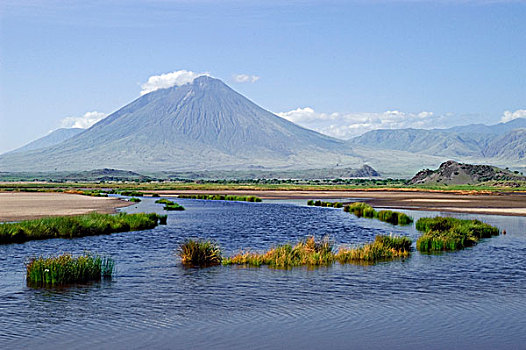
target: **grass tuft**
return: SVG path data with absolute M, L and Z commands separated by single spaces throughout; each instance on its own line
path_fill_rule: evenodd
M 217 200 L 235 201 L 258 202 L 262 202 L 261 198 L 254 196 L 244 196 L 230 195 L 226 195 L 214 194 L 216 195 L 208 194 L 181 194 L 177 196 L 180 198 L 189 199 Z
M 340 202 L 324 202 L 319 200 L 315 201 L 313 200 L 309 200 L 308 202 L 307 200 L 307 205 L 312 206 L 330 207 L 337 208 L 342 208 L 343 206 L 344 205 Z
M 336 253 L 335 258 L 339 263 L 366 262 L 373 262 L 390 259 L 409 256 L 411 251 L 411 246 L 412 242 L 409 238 L 401 236 L 392 236 L 380 235 L 375 237 L 375 241 L 355 248 L 347 248 L 343 247 Z
M 88 254 L 77 257 L 73 257 L 69 254 L 65 254 L 54 257 L 45 258 L 41 257 L 31 259 L 26 266 L 28 285 L 37 287 L 48 286 L 56 286 L 74 283 L 83 283 L 101 280 L 101 278 L 111 278 L 114 270 L 114 261 L 110 258 L 95 256 Z
M 495 227 L 477 220 L 465 220 L 447 217 L 436 217 L 432 218 L 422 218 L 417 221 L 416 228 L 424 233 L 417 241 L 417 249 L 423 252 L 446 251 L 452 251 L 475 245 L 481 239 L 499 235 L 500 231 Z
M 362 202 L 356 202 L 345 206 L 343 211 L 347 212 L 352 213 L 358 217 L 373 218 L 379 219 L 381 221 L 390 223 L 394 225 L 407 225 L 412 223 L 413 219 L 409 216 L 404 213 L 387 210 L 376 211 L 374 208 L 367 204 Z
M 198 267 L 204 267 L 217 265 L 221 264 L 222 258 L 220 249 L 218 245 L 210 241 L 200 240 L 188 239 L 179 247 L 178 253 L 181 258 L 183 265 Z

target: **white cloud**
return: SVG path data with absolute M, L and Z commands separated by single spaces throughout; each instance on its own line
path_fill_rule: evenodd
M 238 74 L 232 76 L 235 82 L 240 83 L 253 83 L 260 79 L 260 77 L 256 75 Z
M 442 120 L 442 116 L 436 116 L 431 112 L 424 111 L 419 113 L 407 113 L 394 110 L 381 113 L 350 113 L 346 114 L 336 113 L 321 113 L 314 111 L 311 107 L 306 107 L 275 114 L 302 126 L 336 138 L 347 139 L 360 135 L 368 131 L 378 129 L 419 128 L 430 128 L 438 126 L 438 122 Z
M 210 73 L 197 73 L 190 71 L 182 70 L 178 70 L 173 72 L 149 77 L 147 82 L 141 85 L 142 90 L 140 94 L 143 95 L 155 91 L 159 89 L 169 88 L 175 86 L 180 86 L 189 83 L 193 82 L 193 80 L 200 76 L 210 76 Z
M 61 127 L 66 128 L 88 128 L 107 116 L 107 114 L 105 113 L 93 111 L 94 112 L 86 112 L 83 116 L 77 117 L 67 117 L 61 120 Z
M 505 123 L 518 118 L 526 118 L 526 110 L 522 109 L 518 110 L 514 111 L 516 112 L 506 111 L 504 112 L 502 118 L 501 117 L 501 122 Z

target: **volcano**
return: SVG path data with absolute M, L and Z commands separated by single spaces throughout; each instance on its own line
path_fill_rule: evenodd
M 134 171 L 276 169 L 306 169 L 342 166 L 359 168 L 364 163 L 344 142 L 301 127 L 278 116 L 260 107 L 229 87 L 220 80 L 207 76 L 202 76 L 187 84 L 154 91 L 139 98 L 95 124 L 84 132 L 76 134 L 60 143 L 41 148 L 8 153 L 0 156 L 0 170 L 5 171 L 46 171 L 87 170 L 101 168 L 113 168 Z

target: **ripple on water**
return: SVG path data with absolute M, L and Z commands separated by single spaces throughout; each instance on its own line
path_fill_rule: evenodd
M 396 227 L 373 220 L 359 219 L 340 210 L 274 203 L 238 203 L 192 200 L 179 200 L 188 210 L 169 214 L 169 225 L 146 231 L 67 240 L 61 239 L 38 241 L 0 247 L 0 348 L 56 348 L 57 344 L 67 348 L 108 347 L 125 349 L 149 346 L 160 348 L 202 348 L 212 346 L 223 348 L 312 348 L 328 347 L 337 349 L 378 347 L 405 348 L 515 348 L 525 342 L 526 280 L 526 235 L 517 229 L 526 226 L 525 218 L 488 217 L 492 224 L 507 228 L 508 235 L 492 238 L 470 249 L 441 255 L 422 255 L 416 252 L 408 259 L 368 266 L 342 265 L 312 269 L 302 267 L 288 270 L 266 268 L 214 267 L 206 269 L 186 269 L 177 262 L 176 249 L 188 237 L 204 237 L 216 240 L 228 254 L 244 249 L 265 250 L 280 242 L 294 242 L 311 234 L 331 236 L 338 244 L 358 244 L 370 241 L 378 234 L 405 234 L 416 240 L 419 234 L 413 227 Z M 110 255 L 116 260 L 117 276 L 111 281 L 54 290 L 25 288 L 24 264 L 29 256 L 48 255 L 60 252 L 82 253 L 87 250 Z M 162 207 L 145 198 L 135 211 L 161 211 Z

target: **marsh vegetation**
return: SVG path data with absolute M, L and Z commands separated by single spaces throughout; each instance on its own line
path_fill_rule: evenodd
M 75 283 L 83 283 L 101 280 L 101 278 L 111 278 L 114 270 L 114 263 L 113 259 L 107 257 L 95 256 L 90 254 L 74 257 L 69 254 L 64 254 L 59 256 L 44 258 L 45 257 L 32 258 L 26 266 L 27 276 L 26 276 L 28 285 L 37 287 L 46 286 L 57 286 Z
M 188 239 L 178 248 L 178 253 L 184 266 L 203 267 L 218 265 L 221 264 L 222 258 L 221 251 L 218 245 L 211 241 L 196 239 Z
M 278 245 L 265 252 L 242 251 L 232 256 L 223 258 L 219 246 L 211 241 L 199 240 L 188 240 L 179 248 L 179 254 L 186 266 L 189 262 L 194 266 L 227 265 L 266 266 L 281 268 L 286 268 L 298 266 L 328 266 L 337 261 L 343 264 L 348 263 L 374 263 L 378 261 L 410 256 L 411 250 L 411 240 L 406 237 L 380 235 L 376 237 L 374 242 L 357 246 L 352 248 L 342 247 L 336 252 L 334 242 L 328 237 L 317 239 L 313 236 L 305 238 L 294 245 L 287 243 Z
M 209 194 L 182 194 L 178 195 L 179 198 L 190 199 L 214 200 L 239 201 L 254 202 L 262 202 L 261 198 L 254 196 L 243 196 L 231 195 Z
M 417 221 L 416 225 L 416 229 L 425 233 L 418 238 L 416 245 L 417 249 L 422 252 L 445 251 L 452 251 L 462 249 L 476 244 L 481 239 L 499 235 L 500 233 L 499 229 L 495 227 L 477 220 L 466 220 L 448 217 L 436 217 L 432 218 L 422 218 Z
M 153 213 L 144 213 L 132 214 L 120 213 L 116 215 L 92 213 L 84 215 L 50 217 L 39 219 L 29 220 L 13 223 L 4 223 L 0 224 L 0 244 L 18 243 L 32 240 L 36 240 L 52 238 L 70 238 L 96 235 L 109 234 L 116 232 L 122 232 L 144 230 L 156 227 L 163 216 Z
M 407 225 L 412 223 L 413 219 L 409 216 L 404 213 L 389 210 L 385 210 L 377 211 L 374 208 L 367 204 L 362 202 L 354 202 L 344 207 L 344 211 L 347 212 L 352 213 L 358 217 L 375 218 L 381 221 L 390 223 L 394 225 Z
M 309 200 L 307 203 L 307 205 L 312 206 L 331 207 L 336 208 L 342 208 L 343 206 L 344 205 L 340 202 L 329 202 L 318 200 Z

